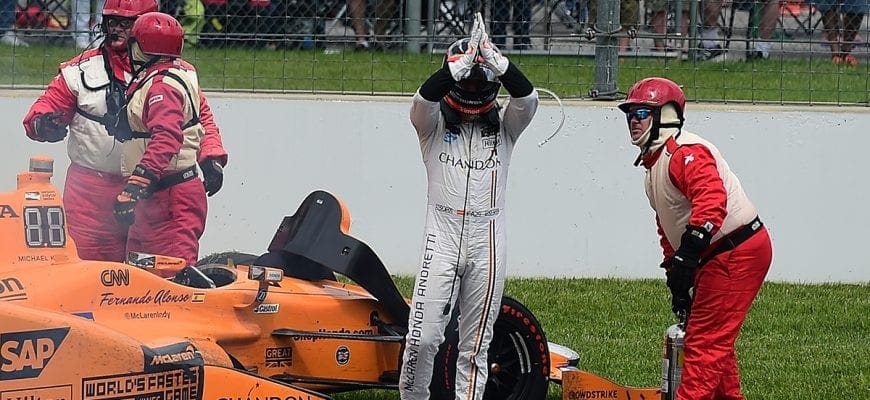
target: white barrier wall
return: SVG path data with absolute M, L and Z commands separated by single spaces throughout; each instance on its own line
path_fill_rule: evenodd
M 229 249 L 262 253 L 283 216 L 292 214 L 303 198 L 313 190 L 324 189 L 341 196 L 353 215 L 352 232 L 375 249 L 393 274 L 412 274 L 416 271 L 424 218 L 425 175 L 415 134 L 408 120 L 409 99 L 337 99 L 269 98 L 210 94 L 210 100 L 230 155 L 223 191 L 210 200 L 210 211 L 200 254 Z M 867 244 L 870 209 L 867 204 L 870 185 L 859 164 L 870 150 L 870 112 L 862 108 L 836 109 L 802 108 L 791 111 L 775 108 L 689 105 L 687 129 L 699 133 L 718 145 L 759 210 L 774 239 L 774 263 L 768 279 L 796 282 L 870 282 L 870 257 L 862 250 Z M 508 190 L 509 276 L 662 277 L 661 258 L 652 213 L 643 191 L 643 169 L 631 166 L 638 150 L 630 145 L 623 114 L 609 103 L 578 103 L 565 106 L 567 118 L 563 130 L 544 147 L 536 146 L 559 124 L 560 107 L 547 103 L 541 109 L 515 150 Z M 26 168 L 29 155 L 43 152 L 55 156 L 56 184 L 62 185 L 67 163 L 64 144 L 37 144 L 26 139 L 20 122 L 38 92 L 7 92 L 0 94 L 0 114 L 7 144 L 0 149 L 0 190 L 14 188 L 16 172 Z

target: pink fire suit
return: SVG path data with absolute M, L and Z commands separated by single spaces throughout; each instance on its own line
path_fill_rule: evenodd
M 202 125 L 197 119 L 201 97 L 192 94 L 199 93 L 198 80 L 193 66 L 179 59 L 174 59 L 157 63 L 136 77 L 128 90 L 129 103 L 128 108 L 129 123 L 133 131 L 150 133 L 150 139 L 133 139 L 123 143 L 122 170 L 132 172 L 137 164 L 158 176 L 161 183 L 167 180 L 175 181 L 157 189 L 152 196 L 142 200 L 136 207 L 136 219 L 130 230 L 128 245 L 129 250 L 173 256 L 185 259 L 189 265 L 194 265 L 198 257 L 199 239 L 204 231 L 207 208 L 206 194 L 202 182 L 187 173 L 195 170 L 199 148 L 204 132 Z
M 87 260 L 124 261 L 127 244 L 127 229 L 116 222 L 112 206 L 118 193 L 124 188 L 126 180 L 121 171 L 121 146 L 106 130 L 103 124 L 85 115 L 101 117 L 107 112 L 107 93 L 115 82 L 125 89 L 131 78 L 131 66 L 126 51 L 118 51 L 107 45 L 85 52 L 60 65 L 58 75 L 51 81 L 43 94 L 37 99 L 24 119 L 23 124 L 28 137 L 37 141 L 31 122 L 40 115 L 59 111 L 65 116 L 61 122 L 69 124 L 68 155 L 71 161 L 64 186 L 64 205 L 69 232 L 76 244 L 80 257 Z M 205 97 L 200 92 L 201 112 L 200 119 L 205 131 L 198 157 L 200 161 L 210 157 L 217 158 L 222 165 L 226 164 L 227 156 L 222 144 L 221 136 Z

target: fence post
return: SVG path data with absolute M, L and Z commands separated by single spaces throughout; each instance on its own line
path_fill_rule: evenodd
M 405 25 L 405 34 L 407 38 L 406 51 L 410 53 L 420 53 L 421 46 L 420 41 L 421 26 L 422 0 L 406 0 L 406 11 L 407 19 Z
M 594 29 L 597 31 L 595 55 L 594 85 L 589 97 L 601 100 L 615 100 L 618 96 L 617 92 L 618 64 L 618 52 L 617 35 L 621 31 L 618 0 L 598 0 L 598 7 Z

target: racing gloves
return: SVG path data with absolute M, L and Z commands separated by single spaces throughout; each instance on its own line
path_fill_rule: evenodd
M 484 65 L 497 74 L 495 75 L 500 77 L 500 76 L 504 75 L 508 68 L 509 64 L 509 60 L 498 50 L 497 46 L 490 41 L 488 34 L 484 30 L 480 45 L 480 53 L 483 58 Z M 477 16 L 480 26 L 484 26 L 484 22 L 480 13 L 478 13 Z
M 480 42 L 485 34 L 481 16 L 475 19 L 472 27 L 471 34 L 466 52 L 462 54 L 449 56 L 446 60 L 446 65 L 453 79 L 457 82 L 468 77 L 471 73 L 471 69 L 478 63 Z
M 64 117 L 64 114 L 60 112 L 48 112 L 50 113 L 41 114 L 33 119 L 31 123 L 32 133 L 32 138 L 41 142 L 55 142 L 62 141 L 67 135 L 67 125 L 57 122 Z
M 694 285 L 695 275 L 700 263 L 701 255 L 709 246 L 712 235 L 707 229 L 687 224 L 686 230 L 681 237 L 680 247 L 674 253 L 673 257 L 663 263 L 662 267 L 666 268 L 667 283 L 672 295 L 672 311 L 679 316 L 688 314 L 690 310 L 692 301 L 690 290 Z
M 135 219 L 134 211 L 137 203 L 140 199 L 144 199 L 150 196 L 153 192 L 158 180 L 156 174 L 137 164 L 124 189 L 117 197 L 114 206 L 114 215 L 119 224 L 129 227 L 134 223 Z
M 222 188 L 223 182 L 223 165 L 219 162 L 217 158 L 212 157 L 208 157 L 198 164 L 203 174 L 203 182 L 207 195 L 210 197 L 217 193 Z

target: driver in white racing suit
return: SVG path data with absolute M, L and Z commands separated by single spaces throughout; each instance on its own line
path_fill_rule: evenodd
M 427 221 L 425 226 L 421 264 L 416 277 L 399 385 L 401 399 L 429 399 L 434 362 L 454 305 L 460 310 L 458 360 L 456 366 L 455 399 L 482 400 L 488 376 L 487 353 L 503 292 L 506 262 L 505 195 L 508 167 L 514 145 L 535 114 L 538 106 L 538 96 L 531 83 L 490 41 L 483 27 L 482 18 L 477 18 L 471 36 L 453 43 L 448 50 L 443 67 L 430 76 L 414 96 L 409 118 L 417 132 L 428 177 Z M 502 84 L 511 97 L 503 110 L 495 100 Z

